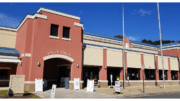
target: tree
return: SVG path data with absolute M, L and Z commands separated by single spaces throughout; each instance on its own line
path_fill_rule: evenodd
M 123 38 L 123 35 L 117 34 L 119 35 L 115 35 L 114 37 L 119 38 Z
M 160 40 L 157 40 L 153 41 L 144 39 L 140 42 L 145 43 L 155 45 L 160 45 Z M 172 43 L 176 42 L 173 40 L 162 40 L 162 44 Z M 179 42 L 180 42 L 180 41 L 179 40 Z

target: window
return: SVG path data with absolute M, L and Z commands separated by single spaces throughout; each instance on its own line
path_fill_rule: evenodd
M 163 80 L 163 72 L 162 74 L 163 70 L 159 70 L 159 80 Z M 167 81 L 167 70 L 164 70 L 165 81 L 166 79 Z
M 50 36 L 58 36 L 58 27 L 60 26 L 52 24 L 51 25 L 51 31 Z
M 171 71 L 171 79 L 174 80 L 178 80 L 177 71 Z
M 63 38 L 69 38 L 70 28 L 68 27 L 63 27 Z
M 126 43 L 126 47 L 129 48 L 129 43 Z
M 140 74 L 139 70 L 141 69 L 132 68 L 128 68 L 128 72 L 129 80 L 139 80 L 140 79 L 139 76 L 140 78 Z
M 4 80 L 8 79 L 8 69 L 0 69 L 0 80 Z
M 146 69 L 145 72 L 145 80 L 155 80 L 155 70 Z

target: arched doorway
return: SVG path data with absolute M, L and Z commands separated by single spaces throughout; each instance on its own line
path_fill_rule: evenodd
M 65 78 L 69 78 L 70 80 L 71 74 L 71 66 L 72 62 L 73 62 L 75 61 L 71 58 L 63 55 L 52 55 L 44 57 L 44 64 L 43 79 L 45 83 L 45 85 L 44 83 L 45 89 L 43 90 L 50 89 L 51 89 L 52 85 L 52 84 L 56 84 L 58 88 L 59 87 L 65 87 Z

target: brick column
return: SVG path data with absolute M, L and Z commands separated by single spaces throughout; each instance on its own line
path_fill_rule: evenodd
M 178 70 L 177 73 L 178 80 L 180 80 L 180 72 Z
M 141 66 L 145 65 L 144 64 L 144 57 L 142 53 L 141 55 Z M 140 80 L 143 80 L 143 73 L 144 73 L 141 67 L 140 72 Z
M 108 87 L 107 73 L 107 49 L 103 49 L 103 66 L 99 68 L 99 78 L 98 82 L 101 88 L 102 87 Z
M 171 77 L 171 71 L 170 62 L 170 58 L 168 58 L 168 67 L 167 76 L 167 80 L 172 80 Z
M 120 80 L 123 80 L 123 68 L 120 68 Z
M 125 73 L 126 77 L 125 78 L 127 81 L 127 73 L 128 75 L 127 66 L 127 52 L 125 52 L 125 69 L 126 67 Z
M 155 72 L 156 76 L 155 80 L 159 80 L 159 76 L 158 65 L 158 56 L 155 56 L 155 65 L 156 67 Z

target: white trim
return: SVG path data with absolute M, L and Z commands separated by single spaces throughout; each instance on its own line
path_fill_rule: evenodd
M 60 38 L 57 36 L 49 36 L 49 38 L 58 39 Z
M 72 41 L 70 40 L 72 39 L 66 38 L 62 38 L 62 40 Z
M 24 84 L 35 84 L 35 81 L 24 81 Z
M 171 45 L 161 47 L 163 48 L 175 46 L 180 46 L 180 44 L 174 44 L 176 45 Z
M 0 62 L 11 63 L 18 63 L 22 61 L 18 59 L 17 59 L 0 59 Z
M 82 80 L 80 80 L 80 83 L 84 83 L 84 81 Z M 74 81 L 69 81 L 69 83 L 74 83 Z
M 63 55 L 49 55 L 42 58 L 45 60 L 43 61 L 54 58 L 59 58 L 67 60 L 70 62 L 74 62 L 74 59 L 70 57 Z
M 108 82 L 108 80 L 98 80 L 98 82 Z
M 74 25 L 77 26 L 82 27 L 83 31 L 84 29 L 83 24 L 75 22 L 74 21 Z
M 8 59 L 6 58 L 14 59 L 18 59 L 18 57 L 12 56 L 6 56 L 0 55 L 0 58 L 4 58 Z
M 3 27 L 0 26 L 0 29 L 4 30 L 15 31 L 16 33 L 16 29 Z
M 22 53 L 21 57 L 24 57 L 24 53 Z
M 68 14 L 67 14 L 60 12 L 55 11 L 48 9 L 44 8 L 40 8 L 37 12 L 43 11 L 47 12 L 52 13 L 63 16 L 75 19 L 80 20 L 80 17 L 75 16 Z
M 31 53 L 25 53 L 25 57 L 31 57 Z
M 107 47 L 103 47 L 103 49 L 107 49 Z
M 163 49 L 163 50 L 167 50 L 176 49 L 180 49 L 180 47 L 171 47 L 167 48 Z M 160 51 L 160 49 L 157 50 Z
M 46 15 L 37 14 L 33 15 L 27 15 L 23 21 L 21 23 L 16 30 L 17 32 L 20 28 L 28 18 L 31 19 L 35 19 L 33 18 L 39 17 L 37 18 L 47 19 L 47 16 Z

